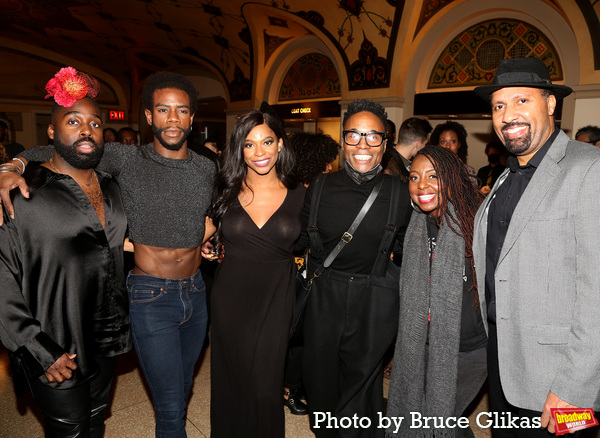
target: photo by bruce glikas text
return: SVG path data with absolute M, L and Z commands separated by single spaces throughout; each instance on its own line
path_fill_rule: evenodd
M 409 428 L 414 429 L 464 428 L 469 428 L 469 419 L 465 417 L 432 417 L 424 416 L 418 412 L 411 412 L 410 417 L 386 417 L 379 411 L 377 419 L 376 428 L 389 429 L 395 434 L 405 422 L 409 422 Z M 481 428 L 541 428 L 540 418 L 519 417 L 507 412 L 504 416 L 494 412 L 480 412 L 475 419 L 477 426 Z M 351 417 L 335 417 L 329 412 L 315 412 L 315 421 L 314 428 L 332 428 L 336 429 L 365 428 L 370 428 L 374 426 L 372 420 L 368 417 L 360 417 L 356 414 Z

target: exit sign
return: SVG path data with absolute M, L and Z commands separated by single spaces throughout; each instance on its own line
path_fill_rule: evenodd
M 109 119 L 112 120 L 125 120 L 125 112 L 123 111 L 111 111 L 113 110 L 109 111 Z

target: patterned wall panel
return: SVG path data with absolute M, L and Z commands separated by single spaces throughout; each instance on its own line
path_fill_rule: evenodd
M 350 75 L 350 89 L 358 89 L 381 88 L 389 86 L 390 68 L 390 62 L 386 58 L 379 56 L 378 51 L 371 41 L 364 37 L 359 54 L 359 59 L 350 65 L 349 69 Z
M 314 53 L 306 55 L 297 60 L 290 68 L 285 76 L 280 89 L 279 96 L 279 101 L 284 101 L 332 97 L 336 97 L 341 95 L 341 89 L 338 73 L 330 59 L 323 55 Z
M 548 67 L 553 81 L 559 81 L 563 79 L 562 67 L 556 50 L 547 37 L 535 27 L 527 23 L 511 19 L 497 19 L 479 23 L 460 33 L 444 50 L 436 62 L 428 83 L 428 88 L 432 89 L 439 88 L 473 86 L 490 83 L 499 62 L 505 58 L 528 57 L 535 57 L 541 59 Z

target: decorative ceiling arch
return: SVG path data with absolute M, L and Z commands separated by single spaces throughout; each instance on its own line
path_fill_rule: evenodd
M 594 65 L 595 70 L 600 70 L 600 0 L 573 0 L 581 12 L 586 22 L 588 32 L 591 37 L 593 51 Z M 414 40 L 418 34 L 433 17 L 442 11 L 444 7 L 452 3 L 458 3 L 457 0 L 424 0 L 422 4 L 420 14 L 413 37 Z M 545 0 L 549 3 L 553 5 L 559 10 L 563 10 L 558 0 Z
M 500 61 L 507 58 L 526 57 L 535 57 L 541 59 L 549 67 L 552 81 L 560 81 L 564 78 L 558 53 L 548 37 L 534 26 L 521 20 L 506 18 L 499 18 L 478 23 L 459 33 L 444 49 L 435 64 L 430 76 L 428 85 L 429 89 L 473 86 L 491 83 L 495 71 Z
M 335 6 L 312 0 L 307 0 L 301 5 L 306 9 L 294 10 L 286 2 L 272 1 L 271 4 L 247 3 L 241 10 L 246 22 L 253 29 L 269 27 L 269 32 L 261 30 L 261 35 L 256 35 L 258 31 L 250 32 L 252 38 L 259 37 L 263 42 L 265 53 L 263 63 L 266 65 L 272 54 L 281 46 L 303 36 L 298 33 L 290 37 L 290 31 L 294 23 L 327 42 L 343 61 L 350 90 L 381 88 L 389 87 L 391 64 L 396 47 L 399 25 L 404 7 L 404 0 L 388 0 L 384 2 L 368 2 L 360 0 L 339 0 Z M 260 27 L 257 22 L 264 21 L 268 16 L 269 22 Z M 260 8 L 262 15 L 255 14 Z
M 389 87 L 391 66 L 396 55 L 404 52 L 400 46 L 405 35 L 400 27 L 405 5 L 419 4 L 423 18 L 413 39 L 417 41 L 435 30 L 438 21 L 458 8 L 466 12 L 454 22 L 459 22 L 484 2 L 493 11 L 512 9 L 517 12 L 539 3 L 561 13 L 565 20 L 589 31 L 595 68 L 600 71 L 600 0 L 527 0 L 495 2 L 484 0 L 423 0 L 411 2 L 404 0 L 305 0 L 298 2 L 287 0 L 118 0 L 64 0 L 60 2 L 44 0 L 0 0 L 2 11 L 0 15 L 0 38 L 10 41 L 3 47 L 14 48 L 16 44 L 23 43 L 75 59 L 79 65 L 88 65 L 109 75 L 118 83 L 127 100 L 137 100 L 137 90 L 147 75 L 159 70 L 177 71 L 182 65 L 193 74 L 202 75 L 209 71 L 219 76 L 229 96 L 229 102 L 241 103 L 252 98 L 252 90 L 260 79 L 255 72 L 267 64 L 255 65 L 254 53 L 267 41 L 273 57 L 279 46 L 291 42 L 280 34 L 281 24 L 278 19 L 265 24 L 264 31 L 268 36 L 259 41 L 249 30 L 257 16 L 244 14 L 248 5 L 259 5 L 269 9 L 274 17 L 294 15 L 297 22 L 325 41 L 343 79 L 343 86 L 353 91 Z M 564 13 L 566 2 L 581 11 L 581 21 L 573 20 Z
M 264 74 L 257 85 L 255 96 L 257 102 L 264 100 L 272 104 L 278 103 L 280 98 L 280 92 L 284 84 L 285 77 L 299 60 L 306 56 L 320 55 L 327 61 L 332 63 L 332 67 L 339 77 L 340 95 L 348 91 L 348 84 L 340 78 L 345 77 L 345 65 L 338 52 L 331 45 L 327 39 L 320 38 L 316 35 L 308 32 L 305 36 L 293 39 L 283 44 L 269 60 Z M 334 96 L 325 99 L 337 99 L 340 97 Z
M 319 53 L 311 53 L 300 57 L 288 70 L 283 79 L 279 92 L 279 101 L 281 102 L 308 99 L 339 97 L 341 94 L 341 89 L 339 75 L 332 61 L 324 55 Z

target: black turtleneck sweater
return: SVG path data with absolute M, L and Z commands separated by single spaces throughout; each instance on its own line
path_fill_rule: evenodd
M 393 177 L 381 173 L 371 180 L 359 185 L 350 178 L 346 171 L 342 170 L 327 175 L 320 199 L 317 220 L 317 226 L 324 246 L 325 254 L 320 254 L 315 251 L 311 252 L 311 265 L 318 266 L 337 244 L 343 234 L 351 225 L 372 190 L 381 177 L 386 179 L 376 200 L 356 231 L 352 239 L 342 250 L 331 265 L 332 269 L 348 273 L 361 274 L 370 274 L 379 248 L 388 216 Z M 400 227 L 393 249 L 395 259 L 401 260 L 404 236 L 412 211 L 407 185 L 402 182 L 402 189 L 399 194 L 400 198 L 397 223 Z M 309 246 L 307 230 L 309 213 L 313 190 L 312 184 L 307 191 L 302 212 L 302 222 L 303 230 L 296 248 L 303 249 Z

